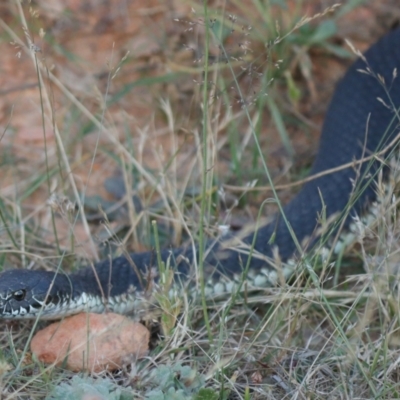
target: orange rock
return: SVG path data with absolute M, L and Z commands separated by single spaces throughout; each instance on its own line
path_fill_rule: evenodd
M 126 361 L 142 357 L 147 353 L 150 334 L 144 326 L 120 315 L 111 313 L 105 314 L 91 314 L 81 313 L 50 325 L 36 333 L 31 343 L 31 351 L 39 360 L 47 364 L 62 365 L 73 371 L 81 371 L 100 372 L 106 370 L 114 370 L 120 368 Z

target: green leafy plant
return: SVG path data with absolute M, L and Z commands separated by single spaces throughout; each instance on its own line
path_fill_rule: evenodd
M 147 393 L 145 398 L 149 400 L 215 400 L 219 397 L 213 390 L 204 388 L 205 380 L 204 376 L 188 366 L 182 366 L 180 363 L 173 366 L 169 366 L 163 365 L 153 370 L 150 380 L 150 384 L 155 388 Z
M 74 376 L 70 381 L 62 383 L 54 388 L 53 392 L 45 399 L 50 400 L 76 400 L 91 396 L 91 398 L 113 400 L 133 400 L 133 394 L 128 391 L 118 386 L 109 379 L 105 378 L 101 379 L 95 379 L 87 377 Z

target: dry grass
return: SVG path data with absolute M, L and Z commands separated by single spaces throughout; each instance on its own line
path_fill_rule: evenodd
M 44 26 L 50 22 L 67 23 L 63 13 L 53 18 L 44 4 L 37 8 L 48 17 L 39 19 L 28 4 L 15 1 L 6 7 L 10 15 L 0 20 L 4 41 L 13 41 L 12 51 L 22 57 L 20 65 L 37 84 L 29 104 L 34 117 L 23 127 L 9 108 L 7 115 L 8 125 L 2 137 L 3 157 L 1 172 L 4 177 L 0 205 L 3 228 L 0 240 L 3 267 L 79 268 L 83 259 L 99 259 L 111 249 L 115 254 L 149 248 L 156 244 L 151 221 L 156 219 L 161 246 L 202 241 L 203 235 L 214 234 L 218 225 L 229 224 L 237 228 L 256 219 L 261 201 L 270 194 L 251 190 L 255 187 L 295 181 L 304 176 L 309 164 L 296 163 L 295 153 L 313 143 L 319 121 L 304 116 L 316 105 L 302 95 L 306 87 L 311 96 L 319 96 L 310 66 L 310 48 L 345 54 L 342 48 L 329 42 L 331 21 L 346 10 L 323 10 L 311 20 L 313 29 L 305 27 L 304 8 L 287 1 L 288 11 L 273 6 L 260 12 L 258 2 L 237 2 L 209 6 L 206 11 L 196 3 L 174 4 L 172 13 L 162 1 L 134 11 L 145 21 L 133 29 L 133 35 L 150 52 L 137 47 L 137 54 L 126 54 L 125 42 L 116 34 L 117 45 L 103 48 L 102 70 L 97 60 L 89 64 L 90 55 L 57 38 L 58 25 Z M 157 366 L 187 365 L 205 376 L 205 384 L 219 399 L 399 398 L 399 298 L 395 280 L 399 237 L 395 198 L 380 190 L 382 201 L 375 226 L 358 237 L 357 244 L 336 261 L 310 258 L 309 265 L 288 284 L 251 294 L 207 302 L 207 318 L 201 297 L 178 296 L 176 303 L 164 297 L 159 299 L 160 333 L 148 357 L 109 377 L 142 399 L 151 387 L 149 372 Z M 44 398 L 60 381 L 68 381 L 72 374 L 58 368 L 45 367 L 31 358 L 28 345 L 36 323 L 3 324 L 0 338 L 3 345 L 0 360 L 1 398 Z M 103 189 L 104 178 L 116 172 L 113 182 L 114 193 L 125 186 L 128 192 L 115 201 Z M 106 17 L 94 22 L 89 19 L 79 37 L 107 22 Z M 40 50 L 36 43 L 41 28 L 49 30 Z M 291 133 L 306 132 L 298 142 L 288 140 Z M 154 32 L 156 47 L 143 38 Z M 279 197 L 288 198 L 293 194 L 288 190 Z M 111 7 L 113 18 L 121 18 Z M 265 37 L 276 39 L 265 45 Z M 28 129 L 30 138 L 20 134 Z M 318 100 L 326 107 L 326 97 Z M 269 204 L 268 213 L 276 210 Z

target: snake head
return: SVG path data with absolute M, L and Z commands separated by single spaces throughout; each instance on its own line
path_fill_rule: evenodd
M 52 272 L 42 271 L 19 270 L 9 270 L 0 274 L 0 318 L 9 319 L 29 318 L 33 319 L 38 317 L 51 319 L 52 310 L 63 300 L 63 295 L 60 296 L 59 287 L 72 288 L 66 276 L 60 273 L 56 274 Z

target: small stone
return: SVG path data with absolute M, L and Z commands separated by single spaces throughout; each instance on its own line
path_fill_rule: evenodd
M 147 353 L 150 334 L 147 328 L 121 315 L 112 313 L 102 314 L 82 313 L 54 323 L 36 333 L 31 343 L 31 352 L 42 362 L 48 364 L 62 365 L 69 370 L 78 371 L 101 372 L 105 370 L 111 371 L 119 368 L 126 363 L 145 356 Z

